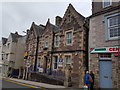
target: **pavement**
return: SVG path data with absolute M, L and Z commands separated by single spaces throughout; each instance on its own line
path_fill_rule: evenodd
M 24 86 L 28 85 L 27 86 L 31 85 L 29 86 L 33 86 L 33 88 L 39 88 L 52 89 L 50 90 L 57 89 L 65 89 L 65 87 L 63 86 L 58 85 L 54 85 L 43 83 L 31 81 L 19 79 L 11 78 L 3 78 L 6 80 L 13 81 L 19 84 L 27 84 Z
M 41 90 L 84 90 L 86 89 L 74 88 L 73 87 L 67 88 L 63 86 L 57 85 L 53 85 L 44 83 L 31 81 L 19 79 L 14 78 L 10 78 L 2 77 L 2 82 L 4 85 L 2 85 L 4 89 L 4 86 L 10 88 L 8 86 L 12 87 L 23 88 L 29 88 L 29 90 L 30 90 L 31 87 L 31 90 L 34 90 L 32 88 L 36 89 L 34 88 Z M 18 85 L 13 85 L 16 84 Z M 5 84 L 4 83 L 5 81 Z

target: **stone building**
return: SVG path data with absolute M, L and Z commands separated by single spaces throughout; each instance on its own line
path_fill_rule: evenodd
M 111 0 L 107 0 L 107 2 L 104 0 L 100 2 L 93 0 L 92 7 L 92 16 L 90 17 L 89 36 L 89 69 L 93 71 L 95 74 L 95 87 L 98 88 L 120 88 L 120 52 L 119 54 L 120 48 L 120 12 L 120 0 L 119 0 L 116 2 L 111 2 Z
M 55 32 L 54 39 L 54 45 L 52 53 L 53 53 L 52 61 L 52 65 L 53 71 L 57 71 L 61 70 L 65 72 L 67 64 L 68 65 L 70 65 L 71 69 L 71 81 L 73 86 L 78 87 L 82 87 L 84 84 L 83 80 L 84 78 L 84 72 L 87 68 L 87 40 L 88 30 L 85 26 L 85 17 L 78 13 L 75 9 L 70 3 L 63 17 L 62 18 L 58 16 L 56 18 L 56 24 L 59 28 L 59 32 Z
M 8 76 L 12 75 L 13 76 L 17 76 L 17 77 L 21 74 L 18 72 L 22 69 L 24 57 L 24 52 L 25 48 L 22 46 L 25 46 L 25 36 L 23 36 L 19 35 L 16 31 L 16 33 L 10 33 L 10 34 L 6 42 L 2 48 L 3 50 L 2 55 L 3 59 L 2 57 L 3 61 L 2 59 L 3 63 L 3 72 L 4 76 Z
M 39 43 L 39 39 L 41 36 L 44 30 L 44 26 L 42 25 L 37 25 L 33 22 L 30 28 L 30 30 L 27 30 L 26 41 L 24 57 L 24 71 L 23 78 L 25 79 L 26 78 L 27 80 L 28 76 L 28 72 L 31 71 L 37 71 L 37 64 L 38 50 L 39 46 L 38 48 Z
M 38 56 L 38 63 L 37 62 L 38 66 L 37 64 L 39 70 L 39 66 L 40 66 L 40 68 L 42 67 L 43 68 L 43 72 L 45 73 L 49 73 L 50 75 L 52 68 L 52 53 L 54 45 L 53 46 L 54 42 L 54 33 L 59 31 L 58 27 L 50 23 L 50 19 L 49 18 L 45 26 L 44 31 L 44 32 L 40 38 L 39 41 Z M 39 64 L 39 63 L 42 64 L 40 65 Z
M 40 28 L 42 26 L 36 26 L 37 27 L 39 27 L 36 29 L 35 30 L 35 26 L 34 22 L 32 25 L 30 30 L 28 31 L 27 36 L 27 41 L 26 45 L 28 45 L 27 47 L 29 48 L 30 42 L 34 42 L 30 46 L 35 48 L 34 49 L 27 49 L 28 56 L 27 59 L 28 59 L 30 64 L 31 64 L 28 70 L 39 72 L 49 75 L 56 77 L 58 79 L 65 79 L 66 75 L 65 76 L 66 68 L 69 65 L 71 69 L 71 78 L 72 85 L 76 87 L 80 87 L 84 86 L 84 72 L 87 68 L 88 70 L 88 56 L 87 52 L 88 38 L 88 30 L 87 26 L 85 22 L 86 21 L 85 17 L 78 13 L 75 9 L 70 3 L 69 5 L 63 17 L 64 18 L 62 18 L 58 16 L 56 18 L 56 25 L 51 24 L 49 18 L 44 28 Z M 37 30 L 42 33 L 38 33 L 39 37 L 39 40 L 37 40 L 37 35 L 35 35 L 36 30 Z M 30 51 L 31 53 L 33 55 L 30 55 Z M 25 60 L 26 64 L 27 63 L 26 61 L 28 60 Z M 35 78 L 35 77 L 36 76 L 32 77 Z

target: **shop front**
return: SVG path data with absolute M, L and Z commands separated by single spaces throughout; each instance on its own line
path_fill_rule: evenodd
M 119 67 L 120 63 L 120 46 L 111 46 L 113 47 L 108 47 L 94 48 L 90 48 L 90 64 L 89 62 L 90 70 L 92 70 L 95 74 L 95 87 L 102 88 L 118 88 L 120 84 L 119 80 L 120 76 L 119 77 L 120 73 L 120 65 Z

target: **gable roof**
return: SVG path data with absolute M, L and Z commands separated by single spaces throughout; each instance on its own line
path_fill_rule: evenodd
M 37 37 L 41 37 L 44 31 L 44 25 L 37 25 L 33 22 L 31 27 L 32 27 L 35 32 L 35 33 Z
M 50 24 L 50 20 L 49 18 L 46 24 L 45 28 L 46 29 L 49 25 L 51 29 L 49 29 L 53 31 L 52 32 L 56 33 L 60 31 L 59 27 L 55 25 L 54 26 L 51 22 Z M 45 31 L 46 31 L 47 30 L 45 30 Z
M 64 22 L 66 18 L 69 11 L 71 12 L 71 13 L 76 19 L 79 25 L 81 24 L 81 20 L 84 20 L 86 18 L 84 16 L 77 12 L 73 6 L 71 5 L 73 4 L 69 4 L 69 5 L 65 13 L 61 22 L 60 26 L 62 26 L 62 25 Z

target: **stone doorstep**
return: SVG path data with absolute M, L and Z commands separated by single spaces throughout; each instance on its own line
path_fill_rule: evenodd
M 32 81 L 24 80 L 11 78 L 7 78 L 7 79 L 19 82 L 31 85 L 43 88 L 47 88 L 45 89 L 50 88 L 61 88 L 59 89 L 66 88 L 64 86 L 54 85 L 52 85 L 44 83 L 40 83 Z

